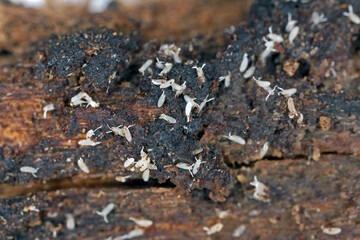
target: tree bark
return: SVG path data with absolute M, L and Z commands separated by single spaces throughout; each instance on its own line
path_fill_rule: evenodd
M 68 14 L 52 16 L 33 10 L 28 10 L 2 3 L 0 9 L 6 14 L 1 47 L 11 54 L 1 57 L 0 86 L 0 203 L 0 233 L 3 239 L 117 239 L 135 229 L 143 229 L 142 239 L 360 239 L 359 153 L 360 149 L 359 124 L 360 106 L 356 61 L 359 27 L 343 15 L 351 3 L 355 13 L 360 13 L 360 4 L 355 1 L 312 1 L 308 3 L 260 0 L 254 3 L 245 21 L 234 30 L 228 29 L 225 37 L 205 31 L 225 28 L 222 23 L 212 24 L 205 30 L 193 31 L 210 35 L 189 40 L 193 33 L 179 37 L 173 52 L 180 48 L 181 63 L 175 63 L 172 55 L 158 49 L 165 43 L 148 40 L 153 36 L 159 39 L 171 39 L 168 31 L 186 32 L 182 28 L 153 33 L 131 19 L 118 7 L 98 15 L 93 21 L 91 15 L 74 9 L 79 15 L 72 21 L 66 20 Z M 254 76 L 270 83 L 273 94 L 269 93 L 238 70 L 246 52 L 255 71 Z M 218 2 L 214 0 L 207 5 L 199 18 L 180 11 L 177 17 L 186 15 L 188 23 L 212 16 L 218 5 L 229 10 L 233 1 Z M 124 167 L 124 162 L 132 156 L 137 162 L 144 158 L 144 151 L 156 169 L 150 169 L 150 181 L 143 182 L 143 171 L 138 167 Z M 260 59 L 265 48 L 263 36 L 269 40 L 269 26 L 273 32 L 282 36 L 284 41 L 274 43 L 274 49 L 266 58 Z M 152 83 L 153 79 L 171 80 L 180 85 L 186 81 L 186 89 L 177 96 L 171 88 L 160 88 Z M 82 90 L 101 106 L 71 106 L 72 98 Z M 298 36 L 290 43 L 289 32 L 285 32 L 289 12 L 300 28 Z M 198 103 L 212 98 L 201 111 L 195 105 L 189 117 L 185 115 L 187 103 L 184 94 Z M 101 143 L 95 146 L 81 146 L 78 141 L 86 139 L 87 132 L 101 127 L 90 140 Z M 111 128 L 120 125 L 129 126 L 132 142 Z M 161 76 L 162 69 L 155 67 L 156 59 L 173 65 L 170 72 Z M 202 161 L 197 172 L 177 167 L 178 163 L 194 164 L 197 159 Z M 296 88 L 297 93 L 291 96 L 296 112 L 289 107 L 289 97 L 281 94 L 282 89 Z M 315 11 L 324 14 L 328 21 L 314 25 L 310 18 Z M 115 208 L 108 214 L 109 224 L 97 213 L 112 202 Z M 254 177 L 266 187 L 261 199 L 255 194 Z M 147 219 L 153 222 L 149 227 L 136 226 L 129 218 Z M 221 231 L 209 235 L 203 228 L 222 223 Z M 22 14 L 30 21 L 26 24 L 8 24 Z M 37 167 L 36 177 L 20 170 L 24 166 Z M 228 139 L 229 133 L 244 139 L 246 144 L 242 145 Z M 176 119 L 175 125 L 158 118 L 164 113 Z M 82 158 L 91 173 L 83 172 L 76 161 Z M 149 58 L 153 64 L 141 74 L 138 70 Z M 219 78 L 230 74 L 230 87 L 226 88 Z M 138 18 L 150 26 L 161 19 L 162 15 L 151 20 Z M 162 93 L 167 96 L 163 107 L 156 106 Z M 67 226 L 69 215 L 75 219 L 75 229 Z M 220 21 L 234 24 L 236 17 L 232 15 Z M 53 103 L 55 109 L 44 114 L 43 107 Z M 148 12 L 140 7 L 130 9 L 135 13 Z M 203 80 L 197 70 L 205 63 Z M 340 233 L 330 237 L 329 231 L 339 229 Z M 50 37 L 48 27 L 53 26 L 52 32 L 58 34 Z M 158 9 L 160 3 L 147 3 Z M 169 9 L 173 5 L 164 5 L 162 9 Z M 40 41 L 30 46 L 29 41 Z M 38 28 L 30 32 L 35 24 Z

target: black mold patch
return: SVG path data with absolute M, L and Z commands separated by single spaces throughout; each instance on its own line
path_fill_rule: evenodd
M 108 30 L 95 30 L 91 29 L 85 32 L 71 34 L 54 37 L 45 43 L 45 50 L 46 59 L 43 63 L 43 67 L 50 76 L 50 79 L 54 78 L 58 81 L 64 81 L 68 78 L 76 80 L 84 90 L 93 91 L 106 91 L 124 76 L 125 72 L 129 65 L 132 53 L 137 48 L 137 41 L 135 38 Z

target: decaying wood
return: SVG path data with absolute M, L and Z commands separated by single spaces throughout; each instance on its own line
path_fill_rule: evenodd
M 41 27 L 38 39 L 44 39 L 24 55 L 19 53 L 17 63 L 4 66 L 0 73 L 0 157 L 1 237 L 12 239 L 35 238 L 46 239 L 56 237 L 70 239 L 114 239 L 137 228 L 129 217 L 152 220 L 154 224 L 145 229 L 143 239 L 205 239 L 209 236 L 203 229 L 222 222 L 223 228 L 211 239 L 231 239 L 235 229 L 242 225 L 239 239 L 294 239 L 329 238 L 324 229 L 332 227 L 341 228 L 341 233 L 331 238 L 346 239 L 359 239 L 359 157 L 360 147 L 359 128 L 360 102 L 352 65 L 354 38 L 360 28 L 342 15 L 350 3 L 360 14 L 360 4 L 354 1 L 312 1 L 308 3 L 280 1 L 257 1 L 251 9 L 246 24 L 237 27 L 231 34 L 231 41 L 225 50 L 212 57 L 213 51 L 200 47 L 196 50 L 196 40 L 176 44 L 173 50 L 180 48 L 181 63 L 175 63 L 174 57 L 158 50 L 163 44 L 146 41 L 139 33 L 137 26 L 127 22 L 111 30 L 91 24 L 71 30 L 70 26 L 55 19 L 53 24 L 65 27 L 54 33 L 67 33 L 47 38 Z M 245 53 L 249 54 L 250 64 L 256 67 L 255 76 L 278 87 L 271 95 L 238 70 Z M 125 160 L 131 157 L 138 161 L 143 150 L 157 169 L 150 170 L 150 182 L 142 182 L 142 170 L 123 167 Z M 265 48 L 263 39 L 271 25 L 274 32 L 283 36 L 284 42 L 275 44 L 276 53 L 271 53 L 263 62 L 260 56 Z M 71 98 L 83 90 L 100 106 L 70 106 Z M 186 82 L 186 88 L 179 95 L 171 88 L 162 88 L 151 83 L 152 79 L 173 80 L 180 85 Z M 291 44 L 285 31 L 289 12 L 300 28 L 299 34 Z M 186 103 L 184 94 L 198 103 L 214 97 L 201 111 L 194 105 L 190 116 L 185 115 Z M 255 178 L 264 185 L 267 198 L 262 200 L 253 196 L 255 190 L 251 183 Z M 176 167 L 177 163 L 194 164 L 197 158 L 203 162 L 195 176 L 187 170 Z M 80 146 L 78 141 L 86 139 L 86 132 L 97 129 L 91 140 L 101 143 L 95 146 Z M 108 127 L 130 126 L 131 140 L 113 132 Z M 113 202 L 116 208 L 108 215 L 109 223 L 95 213 Z M 323 12 L 328 20 L 312 27 L 311 16 L 314 11 Z M 163 62 L 174 63 L 171 71 L 165 74 L 155 66 L 156 58 Z M 75 229 L 66 229 L 66 214 L 72 214 L 75 220 Z M 278 93 L 280 89 L 296 88 L 297 92 L 289 98 Z M 244 139 L 247 144 L 240 144 L 225 138 L 229 133 Z M 154 63 L 141 74 L 136 70 L 150 58 Z M 35 175 L 19 171 L 22 166 L 39 168 Z M 82 171 L 76 163 L 81 157 L 89 169 L 89 174 Z M 176 124 L 171 124 L 159 118 L 161 114 L 166 114 L 176 119 Z M 219 78 L 231 74 L 230 87 L 226 88 Z M 48 112 L 45 119 L 43 107 L 54 103 L 54 110 Z M 157 108 L 158 99 L 164 93 L 166 97 L 164 105 Z M 199 76 L 195 68 L 204 65 L 204 76 Z M 296 69 L 287 69 L 289 63 L 296 63 Z
M 252 239 L 256 237 L 262 239 L 276 238 L 281 239 L 307 239 L 311 238 L 326 239 L 330 237 L 322 232 L 323 227 L 339 227 L 343 231 L 334 239 L 355 239 L 359 237 L 359 226 L 360 214 L 358 208 L 360 187 L 356 182 L 360 176 L 358 169 L 360 167 L 358 157 L 327 155 L 317 162 L 303 160 L 263 161 L 256 163 L 252 168 L 244 167 L 233 172 L 240 181 L 236 185 L 227 201 L 219 205 L 203 198 L 203 192 L 184 193 L 173 188 L 155 187 L 143 185 L 141 189 L 127 188 L 121 183 L 109 188 L 85 189 L 77 188 L 32 194 L 25 197 L 16 197 L 6 200 L 2 200 L 1 219 L 3 233 L 7 236 L 38 238 L 50 238 L 55 234 L 60 238 L 74 239 L 83 238 L 105 239 L 109 237 L 117 237 L 125 234 L 137 227 L 129 218 L 149 219 L 153 221 L 153 225 L 145 229 L 144 239 L 206 239 L 207 235 L 203 229 L 204 225 L 208 227 L 220 222 L 225 226 L 220 232 L 211 236 L 212 239 L 231 239 L 234 230 L 241 225 L 245 225 L 245 230 L 239 239 Z M 255 176 L 269 188 L 271 202 L 265 203 L 253 199 L 253 187 L 248 184 Z M 103 218 L 97 215 L 95 211 L 100 211 L 109 203 L 114 203 L 116 208 L 108 215 L 109 223 L 104 223 Z M 75 221 L 75 230 L 67 230 L 65 214 L 73 214 Z M 27 210 L 33 204 L 40 212 Z

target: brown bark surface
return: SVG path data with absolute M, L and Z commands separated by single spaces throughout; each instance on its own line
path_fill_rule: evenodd
M 5 239 L 115 239 L 137 228 L 145 230 L 140 239 L 360 239 L 360 140 L 359 129 L 360 105 L 357 70 L 359 25 L 352 23 L 342 14 L 351 3 L 355 13 L 360 13 L 360 4 L 356 1 L 312 1 L 308 3 L 259 0 L 248 11 L 249 1 L 178 1 L 147 1 L 141 6 L 116 5 L 102 14 L 91 15 L 81 8 L 64 9 L 48 5 L 45 10 L 30 10 L 4 3 L 0 4 L 1 21 L 0 46 L 1 50 L 0 93 L 0 236 Z M 297 88 L 297 93 L 292 96 L 298 113 L 293 119 L 289 117 L 288 99 L 277 91 L 266 100 L 267 92 L 238 70 L 245 53 L 249 54 L 250 64 L 256 67 L 254 76 L 284 89 Z M 142 181 L 142 171 L 124 167 L 124 162 L 129 156 L 139 160 L 142 147 L 157 168 L 150 171 L 150 181 Z M 284 42 L 275 43 L 276 53 L 271 53 L 263 62 L 260 57 L 265 48 L 263 39 L 271 25 L 273 32 L 284 36 Z M 207 96 L 216 98 L 201 111 L 193 110 L 188 122 L 185 113 L 186 104 L 183 95 L 188 95 L 200 104 Z M 87 92 L 100 106 L 96 108 L 82 106 L 70 107 L 71 98 L 81 91 Z M 151 79 L 172 79 L 180 85 L 186 81 L 186 88 L 180 97 L 170 89 L 151 84 Z M 172 57 L 158 51 L 161 45 L 175 40 L 183 63 L 176 65 Z M 301 30 L 292 45 L 285 29 L 289 12 Z M 255 177 L 267 187 L 265 202 L 255 198 L 252 183 Z M 108 131 L 109 127 L 136 125 L 130 128 L 132 141 Z M 195 157 L 203 161 L 194 177 L 187 171 L 175 166 L 179 163 L 195 163 Z M 91 139 L 101 144 L 91 147 L 79 146 L 78 141 L 86 138 L 87 131 L 101 127 Z M 156 58 L 175 65 L 167 75 L 159 76 L 161 70 L 155 67 Z M 115 205 L 107 224 L 97 213 L 110 203 Z M 313 26 L 311 20 L 314 11 L 325 14 L 327 22 Z M 217 223 L 224 224 L 220 232 L 208 236 L 203 228 Z M 237 144 L 225 138 L 230 132 L 245 139 L 246 145 Z M 140 227 L 130 220 L 132 218 L 153 220 L 151 227 Z M 37 178 L 20 171 L 21 166 L 38 167 Z M 177 124 L 170 124 L 158 118 L 163 112 L 177 119 Z M 154 59 L 154 64 L 142 74 L 137 71 L 147 59 Z M 78 168 L 77 161 L 81 156 L 91 172 L 86 174 Z M 66 227 L 67 214 L 72 214 L 75 220 L 75 230 Z M 193 66 L 201 67 L 204 62 L 205 82 L 199 78 Z M 231 74 L 230 88 L 226 88 L 218 78 Z M 340 228 L 342 233 L 332 236 L 323 232 L 332 227 Z M 56 110 L 48 112 L 45 120 L 43 106 L 53 103 Z M 167 95 L 165 103 L 160 109 L 156 103 L 163 92 Z M 231 25 L 237 26 L 234 32 L 223 34 L 223 29 Z M 241 224 L 243 229 L 240 236 L 234 238 L 233 233 Z M 270 149 L 262 157 L 260 152 L 266 142 Z

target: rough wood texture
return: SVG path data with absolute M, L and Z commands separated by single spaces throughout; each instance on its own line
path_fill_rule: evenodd
M 232 239 L 233 232 L 239 225 L 244 225 L 246 229 L 239 239 L 330 239 L 330 237 L 322 232 L 322 227 L 340 227 L 342 231 L 341 235 L 331 237 L 331 239 L 357 239 L 360 237 L 359 226 L 360 214 L 358 209 L 360 198 L 358 194 L 360 187 L 358 183 L 360 162 L 358 157 L 327 155 L 317 162 L 307 161 L 305 159 L 276 161 L 260 161 L 250 168 L 245 167 L 234 171 L 242 182 L 237 184 L 225 203 L 217 204 L 203 198 L 203 192 L 185 193 L 173 188 L 154 187 L 143 185 L 137 189 L 135 184 L 118 183 L 117 187 L 84 189 L 77 188 L 32 194 L 25 197 L 16 197 L 2 201 L 1 217 L 3 234 L 20 239 L 27 238 L 51 239 L 55 230 L 59 238 L 76 239 L 104 239 L 123 235 L 135 228 L 135 224 L 127 219 L 131 217 L 149 219 L 153 220 L 153 225 L 145 230 L 144 239 L 208 239 L 203 228 L 220 222 L 224 224 L 223 231 L 211 236 L 211 239 Z M 271 203 L 263 203 L 253 199 L 253 188 L 248 184 L 255 176 L 270 188 Z M 95 213 L 111 202 L 115 204 L 115 209 L 108 215 L 109 223 L 104 223 L 103 219 Z M 65 224 L 67 212 L 74 215 L 76 226 L 74 230 L 68 230 Z M 25 211 L 31 205 L 36 206 L 41 212 Z M 220 215 L 219 211 L 225 211 L 229 214 L 222 219 Z
M 176 43 L 183 63 L 174 63 L 174 58 L 158 50 L 163 43 L 148 40 L 149 32 L 140 32 L 145 28 L 126 19 L 106 21 L 122 11 L 112 10 L 97 16 L 96 23 L 87 21 L 88 13 L 78 17 L 75 24 L 63 17 L 47 17 L 59 28 L 53 31 L 59 35 L 50 37 L 41 25 L 31 40 L 43 39 L 29 48 L 29 42 L 14 37 L 11 27 L 5 24 L 9 36 L 1 47 L 10 51 L 9 62 L 0 69 L 0 157 L 1 237 L 11 239 L 50 239 L 56 237 L 63 239 L 115 239 L 136 227 L 129 217 L 152 219 L 153 225 L 144 230 L 143 239 L 232 239 L 234 230 L 242 224 L 244 230 L 239 239 L 360 239 L 359 153 L 360 149 L 359 125 L 360 105 L 356 64 L 352 64 L 357 55 L 359 26 L 352 23 L 342 14 L 351 3 L 355 12 L 360 13 L 360 6 L 358 1 L 313 1 L 306 3 L 261 0 L 254 3 L 246 21 L 220 41 L 216 42 L 216 57 L 208 39 L 218 39 L 217 35 L 189 40 L 193 32 L 188 33 L 186 41 Z M 267 92 L 258 86 L 253 79 L 245 79 L 238 69 L 245 53 L 249 55 L 251 65 L 257 67 L 254 76 L 284 89 L 297 88 L 297 93 L 292 97 L 299 115 L 289 119 L 288 97 L 280 95 L 278 89 L 266 100 Z M 142 147 L 158 169 L 151 170 L 149 183 L 142 182 L 142 171 L 124 167 L 124 162 L 129 156 L 139 160 Z M 283 36 L 285 42 L 275 43 L 276 51 L 262 61 L 261 56 L 265 48 L 263 39 L 271 25 L 274 32 Z M 83 106 L 70 107 L 71 98 L 81 91 L 86 91 L 100 106 L 96 108 Z M 186 89 L 178 97 L 171 88 L 161 89 L 150 81 L 156 78 L 165 80 L 172 79 L 180 85 L 186 82 Z M 193 109 L 189 121 L 185 115 L 186 102 L 183 95 L 192 96 L 199 105 L 206 97 L 215 98 L 200 111 Z M 255 177 L 267 186 L 268 202 L 263 202 L 253 197 L 254 187 L 249 184 Z M 285 29 L 289 12 L 301 30 L 293 43 L 289 42 Z M 134 125 L 130 130 L 133 139 L 130 143 L 123 137 L 109 132 L 108 126 Z M 2 4 L 1 8 L 10 12 L 7 22 L 20 13 L 45 17 L 42 13 Z M 77 141 L 85 139 L 87 131 L 102 126 L 91 139 L 102 143 L 92 147 L 80 147 Z M 195 157 L 204 161 L 193 178 L 189 171 L 177 168 L 176 163 L 195 163 Z M 115 203 L 115 208 L 108 216 L 110 221 L 107 225 L 95 211 L 100 211 L 109 203 Z M 162 70 L 155 67 L 156 59 L 175 64 L 169 73 L 159 76 Z M 218 233 L 207 237 L 204 228 L 221 222 L 225 227 Z M 327 21 L 314 26 L 310 19 L 314 11 L 325 14 Z M 237 144 L 225 138 L 229 131 L 246 139 L 246 145 Z M 37 178 L 20 171 L 21 166 L 38 167 Z M 65 221 L 68 213 L 74 215 L 76 225 L 74 230 L 67 229 Z M 81 171 L 76 162 L 81 156 L 90 170 L 90 175 Z M 159 118 L 162 112 L 177 119 L 176 124 L 170 124 Z M 137 70 L 149 58 L 155 62 L 142 74 Z M 342 228 L 340 234 L 332 236 L 323 233 L 330 227 Z M 55 110 L 47 113 L 47 119 L 43 117 L 43 106 L 53 102 Z M 206 81 L 202 81 L 193 66 L 201 67 L 203 62 Z M 219 78 L 231 74 L 230 88 L 226 88 Z M 163 92 L 167 95 L 164 105 L 159 108 L 156 103 Z M 219 2 L 213 1 L 207 5 L 210 17 Z M 23 36 L 35 24 L 35 20 L 24 27 Z M 270 149 L 263 155 L 260 151 L 266 142 Z M 225 1 L 221 6 L 227 10 L 233 1 Z M 40 211 L 30 211 L 29 206 L 34 206 Z M 220 25 L 215 24 L 209 29 L 218 29 Z M 129 177 L 124 183 L 120 177 Z M 108 28 L 99 28 L 100 23 Z M 300 121 L 300 112 L 304 118 Z

